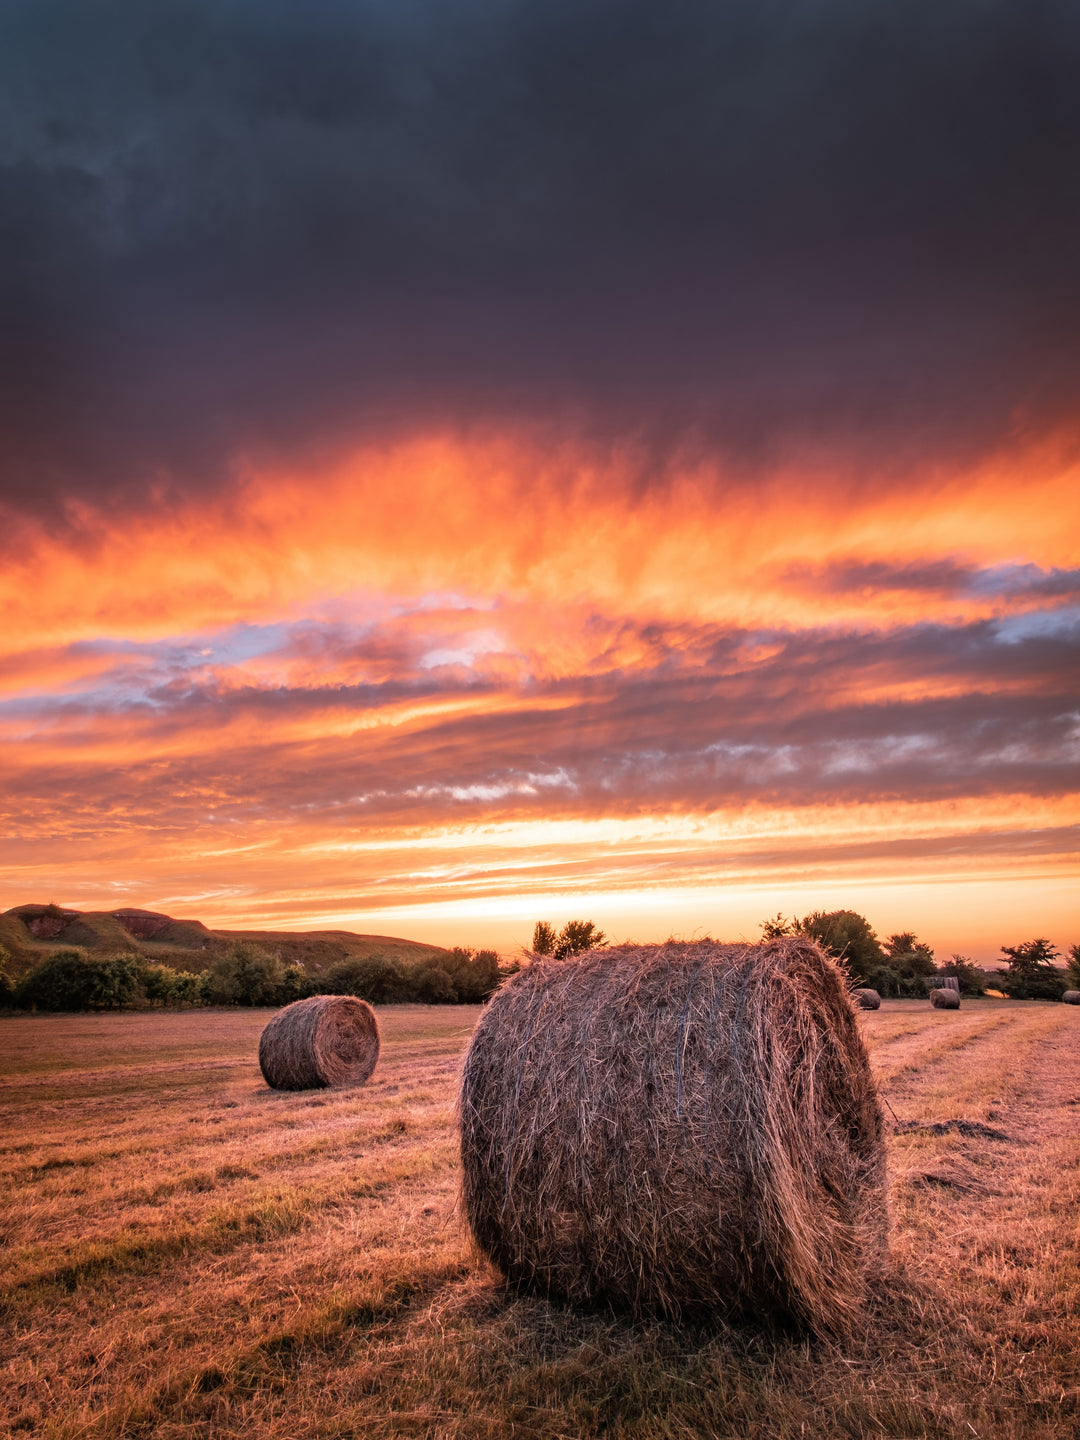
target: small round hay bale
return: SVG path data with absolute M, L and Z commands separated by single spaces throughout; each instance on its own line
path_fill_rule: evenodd
M 350 996 L 323 995 L 301 1000 L 285 1006 L 264 1028 L 259 1043 L 259 1063 L 268 1086 L 276 1089 L 297 1090 L 362 1084 L 370 1077 L 379 1056 L 380 1038 L 374 1010 L 366 1002 Z
M 954 1010 L 960 1008 L 960 997 L 958 992 L 950 988 L 944 987 L 936 987 L 930 991 L 930 1001 L 933 1008 Z
M 1066 990 L 1061 997 L 1065 1004 L 1080 1005 L 1080 990 Z
M 852 991 L 853 998 L 860 1009 L 865 1010 L 879 1010 L 881 1003 L 880 994 L 874 988 L 862 987 Z
M 477 1026 L 465 1061 L 460 1099 L 464 1210 L 476 1241 L 513 1285 L 588 1306 L 611 1305 L 645 1314 L 793 1316 L 822 1331 L 843 1331 L 858 1315 L 867 1270 L 877 1262 L 887 1234 L 882 1114 L 843 972 L 812 940 L 788 937 L 751 946 L 705 942 L 600 949 L 568 962 L 536 960 L 497 991 Z

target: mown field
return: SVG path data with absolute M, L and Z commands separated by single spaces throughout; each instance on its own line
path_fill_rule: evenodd
M 267 1011 L 0 1019 L 0 1165 L 3 1169 L 0 1423 L 13 1433 L 60 1437 L 439 1437 L 891 1437 L 1078 1437 L 1080 1429 L 1080 1010 L 1054 1004 L 969 1001 L 960 1012 L 934 1012 L 923 1002 L 894 1002 L 862 1018 L 876 1070 L 899 1129 L 890 1138 L 892 1246 L 861 1334 L 844 1348 L 749 1328 L 688 1328 L 571 1312 L 539 1300 L 511 1296 L 472 1251 L 456 1214 L 457 1163 L 453 1105 L 459 1062 L 478 1010 L 464 1007 L 383 1009 L 383 1057 L 370 1085 L 352 1092 L 282 1095 L 265 1089 L 254 1056 Z

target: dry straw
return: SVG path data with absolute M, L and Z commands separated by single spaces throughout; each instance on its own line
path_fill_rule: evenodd
M 1062 999 L 1064 1003 L 1075 1005 L 1080 1005 L 1080 990 L 1066 990 L 1063 994 Z
M 930 990 L 930 1000 L 933 1007 L 941 1009 L 960 1009 L 960 997 L 958 992 L 949 987 L 939 987 Z
M 854 989 L 852 995 L 858 1007 L 864 1010 L 879 1010 L 881 1003 L 880 994 L 874 989 L 866 987 Z
M 749 946 L 703 942 L 599 949 L 570 962 L 536 960 L 495 994 L 476 1029 L 464 1066 L 460 1104 L 464 1208 L 476 1241 L 514 1285 L 589 1305 L 612 1305 L 648 1313 L 795 1317 L 822 1331 L 845 1331 L 858 1314 L 867 1270 L 880 1255 L 887 1233 L 882 1115 L 843 971 L 810 940 L 792 937 Z
M 374 1010 L 365 1002 L 349 996 L 317 996 L 287 1005 L 266 1025 L 259 1042 L 259 1064 L 268 1085 L 276 1089 L 296 1090 L 361 1084 L 369 1078 L 379 1056 L 380 1038 Z

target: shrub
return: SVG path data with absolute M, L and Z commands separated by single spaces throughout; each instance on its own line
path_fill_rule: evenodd
M 365 957 L 354 956 L 336 963 L 329 968 L 318 987 L 323 993 L 352 995 L 373 1004 L 394 1003 L 410 997 L 407 978 L 394 960 L 385 956 L 374 955 Z
M 8 973 L 7 966 L 10 958 L 9 953 L 4 946 L 0 945 L 0 1007 L 8 1007 L 14 1002 L 15 985 Z
M 462 1003 L 485 1003 L 494 992 L 501 979 L 497 952 L 490 950 L 474 951 L 456 946 L 449 954 L 438 959 L 437 964 L 447 973 L 453 984 L 458 1000 Z
M 242 941 L 231 944 L 203 975 L 200 988 L 204 999 L 211 1004 L 235 1004 L 245 1006 L 275 1005 L 284 1003 L 286 990 L 290 983 L 286 978 L 286 968 L 279 957 L 249 942 Z
M 1067 972 L 1070 985 L 1080 990 L 1080 943 L 1070 945 L 1067 954 L 1067 961 L 1068 967 Z
M 898 977 L 898 994 L 913 996 L 923 996 L 929 993 L 929 979 L 937 973 L 934 954 L 930 946 L 918 940 L 914 932 L 899 932 L 888 937 L 884 946 L 888 966 Z
M 203 1003 L 203 978 L 206 972 L 195 973 L 180 971 L 172 972 L 166 1003 L 176 1005 L 195 1005 Z
M 435 1004 L 452 1004 L 458 1002 L 459 996 L 452 977 L 441 965 L 434 964 L 424 968 L 417 973 L 414 986 L 414 998 L 422 1003 Z
M 15 991 L 16 1002 L 20 1005 L 48 1011 L 76 1011 L 105 1008 L 121 1008 L 141 998 L 143 961 L 136 955 L 122 955 L 103 960 L 90 960 L 78 950 L 60 950 L 39 963 L 23 976 Z
M 938 968 L 937 974 L 942 977 L 955 977 L 959 982 L 961 992 L 970 995 L 981 995 L 985 993 L 988 978 L 982 969 L 974 965 L 971 958 L 958 954 L 953 954 L 948 962 Z
M 1059 1000 L 1067 987 L 1066 977 L 1053 962 L 1060 954 L 1046 938 L 1040 938 L 1014 946 L 1002 946 L 1001 951 L 1008 959 L 1008 966 L 1002 977 L 1002 987 L 1011 998 Z
M 121 954 L 102 961 L 90 961 L 94 971 L 94 986 L 90 1000 L 90 1008 L 121 1009 L 141 999 L 143 995 L 142 977 L 145 963 L 138 954 Z

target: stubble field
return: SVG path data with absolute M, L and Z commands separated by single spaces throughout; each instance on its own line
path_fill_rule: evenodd
M 254 1056 L 267 1011 L 7 1018 L 0 1022 L 0 1168 L 3 1172 L 0 1427 L 50 1437 L 389 1437 L 769 1437 L 1078 1437 L 1080 1420 L 1080 1011 L 1059 1005 L 984 1000 L 939 1013 L 922 1002 L 892 1002 L 861 1021 L 889 1107 L 892 1247 L 860 1337 L 842 1348 L 755 1329 L 639 1324 L 509 1295 L 470 1247 L 455 1210 L 458 1173 L 453 1107 L 459 1063 L 478 1009 L 406 1007 L 382 1009 L 383 1058 L 363 1090 L 283 1095 L 265 1089 Z

